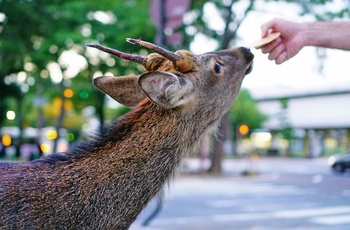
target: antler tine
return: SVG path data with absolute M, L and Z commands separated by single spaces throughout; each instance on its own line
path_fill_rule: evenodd
M 145 57 L 138 55 L 130 54 L 119 51 L 108 47 L 97 44 L 87 44 L 88 48 L 89 47 L 95 48 L 113 55 L 122 59 L 128 60 L 142 65 L 145 66 L 147 61 L 146 57 Z
M 175 63 L 178 61 L 183 59 L 184 58 L 180 55 L 174 53 L 156 45 L 152 43 L 146 42 L 139 39 L 127 38 L 127 42 L 134 44 L 138 44 L 139 45 L 150 49 L 161 55 L 172 62 Z

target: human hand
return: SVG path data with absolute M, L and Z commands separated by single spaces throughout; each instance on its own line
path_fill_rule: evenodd
M 304 28 L 303 24 L 299 23 L 296 23 L 279 18 L 275 18 L 261 25 L 261 36 L 265 37 L 269 34 L 275 32 L 279 32 L 281 33 L 280 37 L 279 37 L 270 43 L 266 45 L 261 47 L 261 51 L 265 54 L 269 54 L 268 57 L 269 60 L 275 60 L 275 64 L 281 64 L 289 59 L 293 57 L 303 48 L 305 43 L 302 37 L 302 32 Z

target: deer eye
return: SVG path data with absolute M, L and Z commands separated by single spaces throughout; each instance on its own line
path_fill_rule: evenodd
M 215 62 L 214 70 L 216 74 L 222 73 L 221 72 L 221 64 L 219 62 Z

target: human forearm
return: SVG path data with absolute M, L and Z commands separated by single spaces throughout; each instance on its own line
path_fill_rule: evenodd
M 350 22 L 312 22 L 308 23 L 305 23 L 302 29 L 301 33 L 303 38 L 304 46 L 315 46 L 329 48 L 333 48 L 345 50 L 350 50 Z

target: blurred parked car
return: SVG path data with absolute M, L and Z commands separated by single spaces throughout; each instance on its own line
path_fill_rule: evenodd
M 328 163 L 331 168 L 336 172 L 340 173 L 344 173 L 347 169 L 350 169 L 350 153 L 346 153 L 348 154 L 341 154 L 330 156 L 328 159 Z

